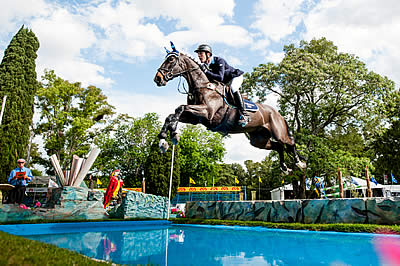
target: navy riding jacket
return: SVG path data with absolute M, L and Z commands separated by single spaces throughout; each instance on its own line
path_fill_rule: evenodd
M 219 57 L 213 57 L 211 62 L 209 66 L 210 71 L 206 71 L 206 75 L 210 80 L 214 80 L 222 82 L 226 84 L 232 80 L 234 78 L 239 76 L 243 74 L 244 72 L 229 65 L 228 64 L 223 58 Z

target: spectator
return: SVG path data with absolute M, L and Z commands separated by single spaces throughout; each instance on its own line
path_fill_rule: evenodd
M 8 199 L 8 203 L 16 203 L 21 204 L 23 203 L 26 189 L 26 187 L 33 177 L 30 169 L 23 166 L 25 165 L 25 159 L 18 159 L 17 161 L 18 167 L 11 171 L 8 181 L 11 185 L 14 185 L 14 187 L 9 193 Z
M 93 179 L 92 174 L 89 174 L 89 187 L 92 191 L 94 188 L 94 183 Z

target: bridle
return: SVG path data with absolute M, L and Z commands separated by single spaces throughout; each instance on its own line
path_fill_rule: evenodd
M 177 59 L 174 64 L 170 69 L 167 69 L 162 67 L 158 68 L 158 72 L 162 75 L 163 79 L 167 82 L 175 78 L 176 77 L 181 76 L 186 73 L 191 72 L 195 70 L 200 68 L 199 64 L 195 67 L 187 69 L 177 73 L 173 73 L 173 69 L 180 63 L 180 54 L 176 52 L 171 52 L 169 53 L 168 53 L 165 60 L 164 61 L 171 56 L 175 56 Z

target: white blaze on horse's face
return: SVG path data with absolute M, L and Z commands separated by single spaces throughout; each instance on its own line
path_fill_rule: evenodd
M 174 70 L 175 66 L 177 66 L 178 58 L 178 54 L 174 53 L 169 53 L 163 63 L 162 63 L 155 76 L 154 81 L 157 85 L 158 86 L 165 86 L 169 80 L 173 79 L 176 75 L 173 70 Z

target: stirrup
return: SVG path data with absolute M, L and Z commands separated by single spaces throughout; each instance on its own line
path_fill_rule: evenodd
M 241 115 L 238 121 L 238 124 L 243 127 L 245 127 L 248 123 L 250 120 L 248 116 L 242 115 Z

